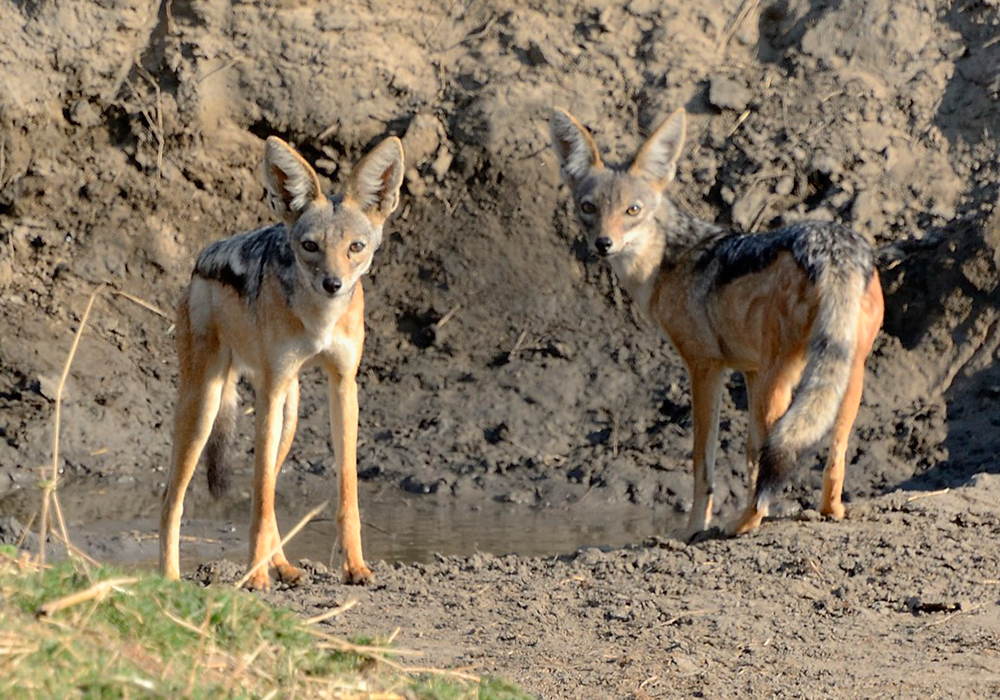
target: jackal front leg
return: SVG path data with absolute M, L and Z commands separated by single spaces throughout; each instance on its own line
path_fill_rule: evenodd
M 283 420 L 277 458 L 275 468 L 276 479 L 290 451 L 297 425 L 299 401 L 299 382 L 297 376 L 289 384 L 285 395 L 283 407 Z M 281 547 L 281 538 L 276 519 L 272 519 L 271 549 L 277 548 L 271 559 L 271 563 L 276 569 L 279 579 L 286 583 L 296 583 L 300 581 L 303 573 L 301 569 L 290 564 Z
M 687 526 L 681 534 L 681 539 L 688 540 L 708 528 L 711 522 L 714 490 L 714 470 L 716 455 L 721 391 L 723 383 L 723 367 L 716 365 L 690 367 L 692 399 L 693 433 L 693 461 L 694 483 L 692 508 Z
M 265 375 L 257 389 L 255 412 L 255 463 L 252 496 L 249 569 L 257 568 L 246 584 L 250 589 L 267 589 L 270 585 L 267 558 L 274 544 L 272 538 L 277 529 L 274 507 L 277 460 L 283 421 L 282 417 L 287 389 L 287 381 L 279 382 Z
M 339 503 L 337 517 L 338 537 L 343 559 L 343 571 L 345 583 L 362 584 L 373 582 L 374 576 L 364 562 L 361 543 L 361 526 L 358 500 L 357 469 L 358 394 L 355 372 L 330 369 L 329 394 L 331 429 L 339 476 Z

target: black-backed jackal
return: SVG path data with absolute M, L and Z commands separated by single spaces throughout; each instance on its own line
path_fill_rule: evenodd
M 694 218 L 674 205 L 664 191 L 674 177 L 685 134 L 685 112 L 679 108 L 654 131 L 627 168 L 605 167 L 591 134 L 569 113 L 556 111 L 550 126 L 564 179 L 572 189 L 576 212 L 594 250 L 606 259 L 641 310 L 668 336 L 689 370 L 692 390 L 694 491 L 692 511 L 683 538 L 707 529 L 712 516 L 714 471 L 720 399 L 727 367 L 743 373 L 749 398 L 747 462 L 752 495 L 744 512 L 729 528 L 734 535 L 757 528 L 776 493 L 802 453 L 833 429 L 820 506 L 821 513 L 840 519 L 845 511 L 841 500 L 847 442 L 860 403 L 865 361 L 883 319 L 883 299 L 870 241 L 846 227 L 824 222 L 804 222 L 763 234 L 738 233 Z
M 346 582 L 365 583 L 373 577 L 362 556 L 356 466 L 358 407 L 356 376 L 364 341 L 364 298 L 360 277 L 368 270 L 382 238 L 383 221 L 396 209 L 403 172 L 403 151 L 399 139 L 390 136 L 358 162 L 342 196 L 327 198 L 312 167 L 296 152 L 279 138 L 269 137 L 265 143 L 264 182 L 269 203 L 285 221 L 210 244 L 198 257 L 189 287 L 178 309 L 176 329 L 180 376 L 174 428 L 173 464 L 160 519 L 160 569 L 166 578 L 179 577 L 179 531 L 185 491 L 206 444 L 210 491 L 219 496 L 227 484 L 226 447 L 232 438 L 237 412 L 237 382 L 241 373 L 249 376 L 255 388 L 255 438 L 249 561 L 252 568 L 278 547 L 270 561 L 283 581 L 296 581 L 302 574 L 282 553 L 274 509 L 275 478 L 291 447 L 298 415 L 299 371 L 307 362 L 323 365 L 329 377 L 330 422 L 340 482 L 337 522 Z M 247 583 L 252 588 L 266 588 L 270 582 L 267 564 L 261 566 Z

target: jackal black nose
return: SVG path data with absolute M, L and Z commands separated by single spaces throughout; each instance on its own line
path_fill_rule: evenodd
M 333 295 L 337 293 L 342 288 L 342 282 L 339 278 L 331 277 L 325 277 L 322 283 L 323 288 L 328 294 Z
M 613 241 L 608 237 L 598 237 L 596 240 L 594 245 L 598 253 L 603 256 L 608 254 L 613 245 Z

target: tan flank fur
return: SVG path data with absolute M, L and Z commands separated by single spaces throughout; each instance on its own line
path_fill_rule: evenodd
M 270 561 L 283 581 L 297 581 L 302 574 L 282 553 L 274 508 L 275 480 L 292 444 L 298 413 L 300 369 L 311 364 L 321 364 L 329 378 L 330 423 L 340 483 L 337 521 L 344 579 L 351 584 L 373 580 L 362 554 L 356 466 L 358 395 L 356 379 L 364 338 L 364 295 L 360 278 L 368 269 L 382 238 L 382 224 L 397 206 L 403 170 L 401 141 L 393 136 L 383 141 L 356 165 L 342 197 L 325 197 L 314 169 L 286 143 L 272 136 L 265 143 L 264 182 L 269 203 L 284 222 L 227 238 L 208 246 L 200 255 L 189 286 L 177 312 L 176 334 L 180 376 L 174 431 L 173 462 L 160 520 L 160 569 L 171 580 L 179 577 L 179 531 L 185 491 L 204 450 L 211 489 L 216 496 L 227 486 L 227 451 L 237 415 L 237 383 L 240 375 L 249 377 L 255 388 L 255 433 L 249 566 L 255 566 L 277 547 Z M 247 582 L 250 588 L 267 588 L 270 583 L 268 566 L 262 565 Z
M 709 527 L 713 510 L 714 471 L 721 394 L 729 368 L 744 375 L 749 401 L 749 432 L 746 445 L 751 495 L 747 506 L 728 531 L 738 535 L 758 528 L 785 477 L 801 454 L 830 431 L 832 435 L 820 504 L 821 513 L 839 519 L 846 513 L 841 499 L 848 438 L 861 401 L 864 364 L 883 320 L 883 297 L 869 240 L 837 224 L 805 222 L 762 234 L 741 234 L 692 217 L 672 203 L 664 190 L 674 177 L 685 135 L 685 112 L 678 109 L 655 130 L 627 168 L 606 167 L 590 134 L 573 116 L 560 110 L 552 115 L 551 128 L 563 176 L 573 192 L 575 208 L 591 249 L 607 259 L 636 304 L 669 338 L 689 370 L 692 390 L 694 492 L 689 522 L 681 537 L 690 538 Z

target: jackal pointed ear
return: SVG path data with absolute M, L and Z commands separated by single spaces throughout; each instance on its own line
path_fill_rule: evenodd
M 381 224 L 398 206 L 404 168 L 404 155 L 401 141 L 397 137 L 393 136 L 385 139 L 357 163 L 350 176 L 344 202 L 351 202 L 356 206 L 375 224 Z
M 554 147 L 558 155 L 561 173 L 568 184 L 573 187 L 582 180 L 590 170 L 603 167 L 597 146 L 588 130 L 575 118 L 564 110 L 555 109 L 550 120 L 550 127 Z
M 264 166 L 264 181 L 268 202 L 272 209 L 288 221 L 295 221 L 310 203 L 321 201 L 324 197 L 316 173 L 303 157 L 284 141 L 274 136 L 269 136 L 265 143 Z
M 681 154 L 685 138 L 686 118 L 684 108 L 678 108 L 659 126 L 640 149 L 628 171 L 633 174 L 645 178 L 662 189 L 674 179 L 677 163 Z

